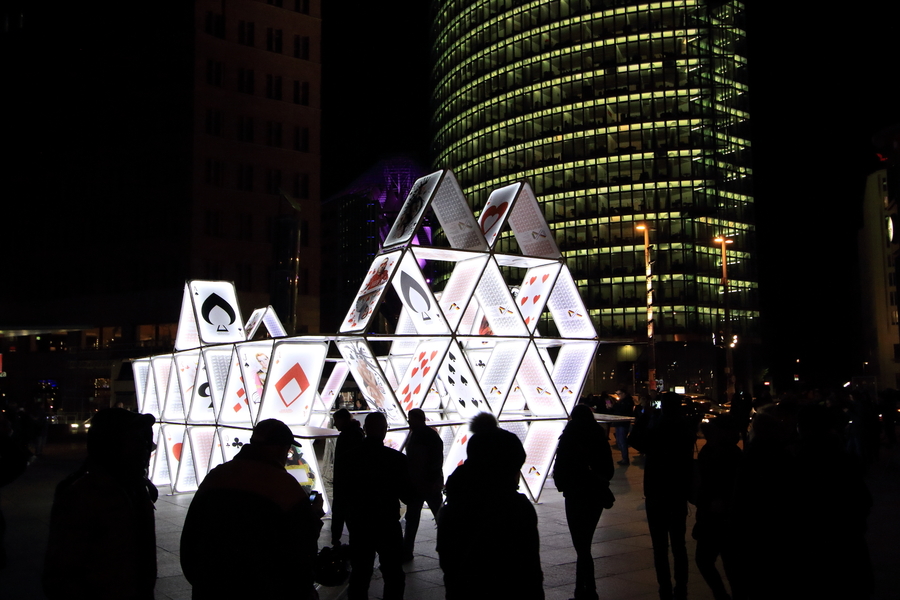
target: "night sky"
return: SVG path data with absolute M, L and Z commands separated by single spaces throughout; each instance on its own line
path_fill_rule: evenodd
M 800 375 L 810 383 L 838 385 L 861 372 L 858 335 L 860 299 L 857 260 L 857 232 L 861 224 L 861 199 L 866 175 L 878 168 L 871 136 L 900 120 L 898 53 L 900 34 L 900 5 L 864 0 L 832 9 L 808 3 L 779 3 L 778 12 L 762 8 L 771 4 L 750 2 L 748 31 L 760 288 L 765 360 L 777 382 L 789 380 L 801 358 Z M 354 2 L 352 9 L 326 4 L 324 25 L 323 126 L 324 195 L 336 193 L 380 158 L 406 153 L 429 165 L 428 18 L 425 2 L 403 2 L 389 12 L 379 4 Z M 338 19 L 328 12 L 340 10 Z

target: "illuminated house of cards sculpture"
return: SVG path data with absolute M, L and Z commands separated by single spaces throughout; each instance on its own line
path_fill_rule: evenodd
M 551 464 L 565 420 L 578 398 L 598 343 L 595 329 L 530 186 L 522 182 L 495 190 L 476 220 L 450 170 L 441 170 L 417 180 L 335 336 L 287 338 L 271 308 L 256 310 L 244 326 L 231 283 L 192 281 L 186 285 L 175 353 L 134 361 L 139 410 L 160 416 L 159 445 L 152 467 L 155 483 L 171 483 L 175 492 L 192 491 L 211 467 L 231 458 L 249 438 L 249 428 L 263 418 L 280 418 L 301 437 L 315 437 L 316 428 L 328 425 L 329 409 L 350 374 L 371 407 L 384 412 L 392 429 L 386 442 L 400 448 L 405 440 L 408 410 L 419 406 L 439 428 L 445 441 L 445 476 L 465 459 L 469 417 L 489 411 L 522 439 L 528 457 L 521 473 L 527 492 L 537 501 Z M 434 213 L 444 232 L 449 247 L 413 245 L 428 210 Z M 304 484 L 324 492 L 314 452 L 310 451 L 288 469 Z M 369 332 L 388 294 L 397 295 L 401 309 L 388 335 Z M 431 261 L 445 262 L 450 274 L 440 294 L 434 292 L 420 267 Z M 500 253 L 494 247 L 499 238 L 512 235 L 520 253 Z M 261 320 L 274 340 L 252 340 Z M 330 343 L 335 343 L 341 358 L 327 358 Z M 319 383 L 329 362 L 331 370 L 323 386 Z

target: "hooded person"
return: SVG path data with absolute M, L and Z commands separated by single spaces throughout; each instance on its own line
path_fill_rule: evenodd
M 152 427 L 155 422 L 153 415 L 134 413 L 118 407 L 99 411 L 92 417 L 87 442 L 88 456 L 82 467 L 57 486 L 50 518 L 49 537 L 42 583 L 48 599 L 153 600 L 157 572 L 154 505 L 159 493 L 146 476 L 150 457 L 154 448 Z

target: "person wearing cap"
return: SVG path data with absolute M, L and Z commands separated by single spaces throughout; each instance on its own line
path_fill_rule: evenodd
M 42 581 L 44 591 L 48 599 L 153 600 L 157 572 L 154 505 L 159 493 L 146 476 L 151 453 L 154 448 L 152 427 L 156 419 L 151 415 L 134 413 L 120 408 L 99 410 L 92 418 L 87 441 L 87 458 L 81 468 L 57 485 L 50 519 L 49 538 Z
M 349 534 L 351 567 L 348 594 L 349 600 L 366 600 L 374 568 L 374 560 L 377 552 L 384 583 L 383 600 L 403 600 L 405 588 L 405 574 L 402 568 L 403 536 L 400 523 L 400 502 L 409 503 L 411 499 L 411 489 L 406 455 L 384 445 L 388 427 L 386 416 L 378 411 L 367 415 L 364 426 L 366 438 L 349 456 L 346 486 L 343 490 L 346 521 Z
M 291 446 L 299 446 L 288 426 L 275 418 L 258 422 L 248 444 L 244 445 L 234 459 L 215 468 L 201 482 L 187 513 L 181 537 L 181 564 L 185 577 L 193 585 L 193 599 L 250 598 L 295 598 L 310 600 L 318 597 L 314 585 L 313 562 L 318 550 L 317 542 L 323 515 L 320 498 L 313 504 L 299 482 L 284 469 Z

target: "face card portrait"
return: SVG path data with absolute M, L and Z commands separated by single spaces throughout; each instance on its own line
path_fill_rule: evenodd
M 429 205 L 433 193 L 444 172 L 438 171 L 419 179 L 414 183 L 391 229 L 385 239 L 382 247 L 387 248 L 398 244 L 402 244 L 410 241 L 415 233 L 424 214 Z
M 374 313 L 400 257 L 401 251 L 376 256 L 366 275 L 349 311 L 341 324 L 340 332 L 360 331 L 366 328 L 370 319 Z

